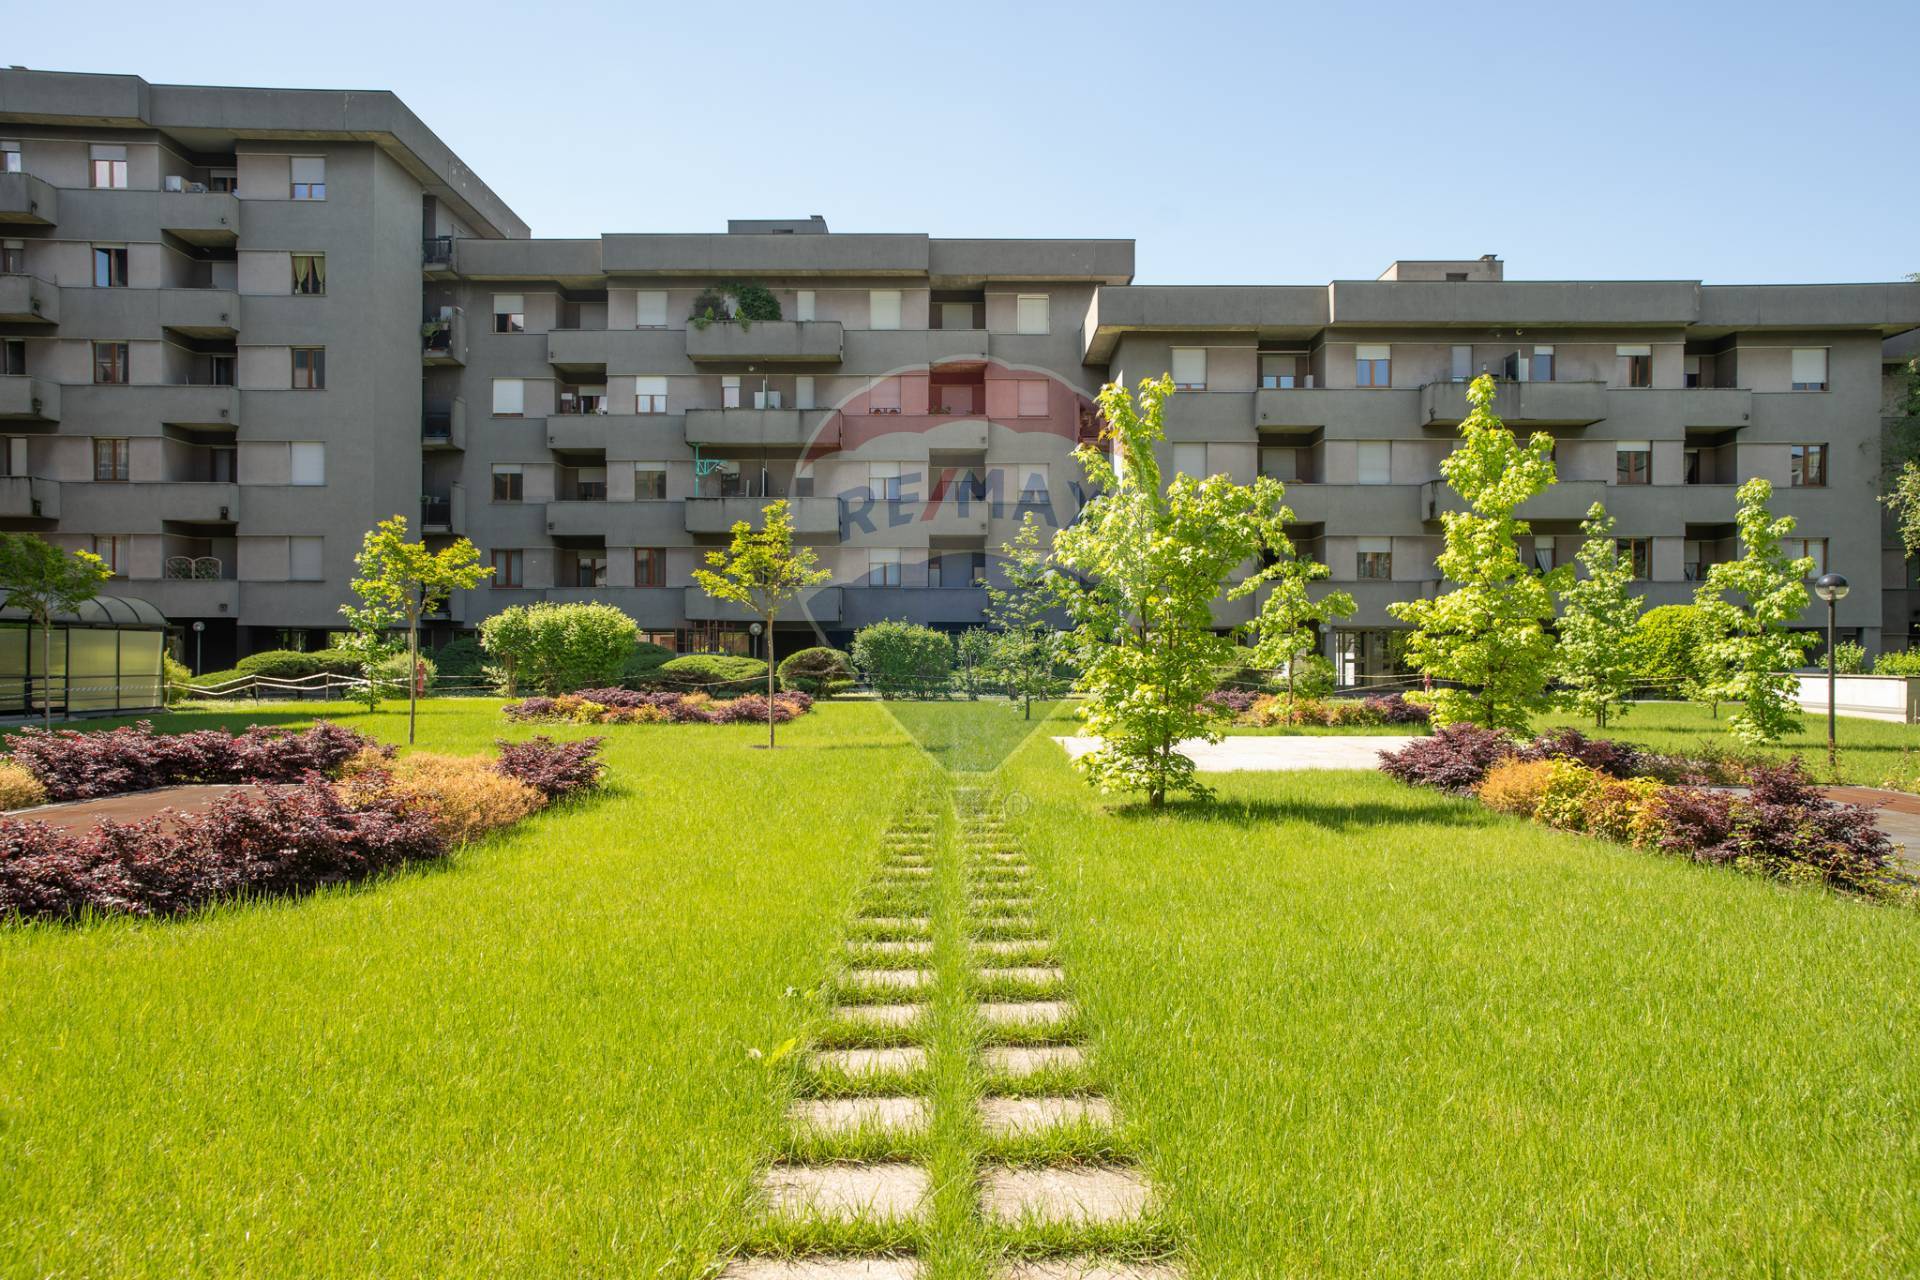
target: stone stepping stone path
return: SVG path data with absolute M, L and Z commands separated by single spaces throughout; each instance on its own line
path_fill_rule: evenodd
M 1031 867 L 999 815 L 991 789 L 959 782 L 948 797 L 914 800 L 880 839 L 881 861 L 836 953 L 825 1022 L 789 1062 L 795 1093 L 786 1110 L 787 1145 L 758 1182 L 752 1207 L 760 1228 L 720 1274 L 720 1280 L 918 1280 L 929 1275 L 980 1273 L 982 1259 L 999 1259 L 990 1274 L 1010 1280 L 1185 1280 L 1183 1268 L 1159 1259 L 1172 1250 L 1152 1185 L 1126 1158 L 1119 1115 L 1099 1088 L 1067 970 L 1059 964 Z

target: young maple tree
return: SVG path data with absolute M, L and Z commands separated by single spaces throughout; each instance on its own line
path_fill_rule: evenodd
M 1782 543 L 1797 525 L 1793 517 L 1771 517 L 1771 483 L 1756 476 L 1737 489 L 1736 524 L 1744 554 L 1738 560 L 1713 564 L 1694 601 L 1717 638 L 1707 645 L 1709 697 L 1741 703 L 1729 717 L 1729 730 L 1745 741 L 1765 744 L 1797 730 L 1801 724 L 1793 668 L 1801 664 L 1816 635 L 1790 631 L 1787 627 L 1801 615 L 1811 598 L 1806 582 L 1816 566 L 1810 557 L 1788 558 Z
M 111 576 L 104 560 L 88 551 L 68 552 L 31 533 L 0 533 L 0 587 L 6 607 L 21 609 L 42 630 L 43 726 L 50 726 L 53 695 L 51 631 L 55 614 L 71 611 L 97 594 L 99 584 Z
M 1584 574 L 1560 589 L 1562 607 L 1557 652 L 1557 670 L 1563 703 L 1580 714 L 1593 716 L 1597 728 L 1605 728 L 1611 716 L 1626 714 L 1640 661 L 1633 642 L 1645 597 L 1630 595 L 1635 568 L 1630 555 L 1624 557 L 1612 533 L 1615 521 L 1598 501 L 1591 506 L 1581 528 L 1586 538 L 1575 557 Z
M 774 624 L 779 614 L 811 588 L 827 581 L 832 573 L 816 568 L 818 558 L 810 546 L 794 547 L 792 519 L 787 501 L 781 498 L 764 506 L 760 530 L 743 520 L 732 524 L 730 546 L 708 552 L 708 569 L 694 570 L 695 581 L 714 599 L 743 606 L 762 620 L 766 646 L 768 748 L 775 747 L 775 677 Z
M 1296 675 L 1304 658 L 1318 650 L 1320 626 L 1332 619 L 1350 617 L 1358 608 L 1352 595 L 1343 591 L 1328 592 L 1316 598 L 1309 594 L 1310 584 L 1330 576 L 1330 567 L 1298 552 L 1281 527 L 1291 516 L 1281 507 L 1281 518 L 1269 532 L 1267 553 L 1271 563 L 1262 579 L 1268 589 L 1252 627 L 1257 640 L 1253 648 L 1253 665 L 1271 670 L 1285 667 L 1290 718 L 1295 705 Z
M 1052 581 L 1053 574 L 1041 545 L 1041 526 L 1034 512 L 1025 513 L 1012 541 L 1002 544 L 1004 588 L 990 581 L 985 585 L 989 600 L 984 613 L 997 631 L 993 664 L 1006 675 L 1009 693 L 1022 699 L 1025 718 L 1030 719 L 1034 697 L 1046 698 L 1053 690 L 1057 638 L 1048 614 L 1060 604 L 1060 595 Z
M 1521 558 L 1517 539 L 1531 533 L 1530 525 L 1513 514 L 1520 504 L 1556 483 L 1551 436 L 1537 432 L 1523 445 L 1493 411 L 1495 381 L 1484 373 L 1471 383 L 1466 394 L 1473 408 L 1460 425 L 1461 444 L 1441 462 L 1442 474 L 1470 509 L 1442 514 L 1446 542 L 1437 564 L 1452 588 L 1435 598 L 1389 603 L 1387 612 L 1417 628 L 1408 640 L 1407 661 L 1416 671 L 1460 686 L 1440 688 L 1428 695 L 1437 727 L 1462 721 L 1524 733 L 1534 712 L 1546 709 L 1554 642 L 1548 627 L 1554 616 L 1553 594 L 1571 575 L 1564 566 L 1543 574 Z

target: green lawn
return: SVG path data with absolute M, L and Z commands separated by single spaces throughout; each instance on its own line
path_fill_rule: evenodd
M 1909 790 L 1920 777 L 1920 727 L 1847 716 L 1837 718 L 1838 777 L 1829 774 L 1826 762 L 1826 721 L 1824 715 L 1807 715 L 1801 732 L 1760 752 L 1776 758 L 1799 754 L 1819 780 L 1882 786 L 1890 779 L 1905 779 Z M 1726 706 L 1715 719 L 1708 710 L 1688 703 L 1639 703 L 1623 718 L 1598 731 L 1589 718 L 1561 714 L 1542 718 L 1536 728 L 1570 725 L 1590 735 L 1629 741 L 1665 752 L 1684 754 L 1697 751 L 1705 744 L 1727 751 L 1741 747 L 1728 730 Z
M 226 907 L 194 922 L 0 930 L 0 1275 L 519 1276 L 693 1276 L 744 1235 L 744 1188 L 780 1133 L 779 1098 L 748 1048 L 770 1048 L 805 1025 L 806 1005 L 786 992 L 819 983 L 855 890 L 878 855 L 875 837 L 929 764 L 877 707 L 845 706 L 783 727 L 779 752 L 755 751 L 756 727 L 624 726 L 607 731 L 612 791 L 461 854 L 450 865 L 300 901 Z M 495 700 L 426 703 L 422 746 L 479 751 L 506 730 Z M 404 737 L 404 712 L 340 717 L 387 738 Z M 303 708 L 271 707 L 231 719 L 296 720 Z M 221 716 L 167 716 L 161 727 L 205 726 Z

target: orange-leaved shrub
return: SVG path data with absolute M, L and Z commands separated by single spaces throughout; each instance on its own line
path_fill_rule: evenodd
M 395 791 L 429 813 L 449 847 L 471 842 L 499 828 L 512 825 L 544 807 L 547 799 L 530 785 L 501 773 L 493 760 L 483 756 L 462 756 L 428 752 L 413 752 L 390 761 L 368 752 L 355 757 L 347 766 L 348 785 L 358 789 Z
M 1492 767 L 1475 790 L 1482 803 L 1498 811 L 1532 818 L 1535 814 L 1554 774 L 1554 762 L 1545 760 L 1531 761 L 1510 758 Z
M 47 796 L 46 789 L 34 775 L 25 768 L 10 761 L 0 761 L 0 810 L 10 810 L 31 807 L 45 803 Z

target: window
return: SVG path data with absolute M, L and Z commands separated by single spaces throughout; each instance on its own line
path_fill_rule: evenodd
M 325 389 L 325 349 L 320 347 L 294 347 L 292 351 L 292 384 L 295 389 Z
M 1388 580 L 1392 577 L 1391 560 L 1391 538 L 1358 538 L 1357 543 L 1357 556 L 1356 577 L 1365 580 Z
M 21 144 L 16 141 L 0 141 L 0 173 L 22 173 L 22 161 Z
M 1651 483 L 1651 462 L 1650 443 L 1646 441 L 1618 441 L 1616 445 L 1616 484 L 1621 485 L 1645 485 Z
M 316 486 L 325 484 L 325 444 L 320 442 L 297 442 L 290 443 L 290 484 L 305 486 Z
M 296 295 L 315 296 L 325 295 L 326 278 L 325 255 L 317 253 L 296 253 L 291 255 L 292 279 L 292 293 Z
M 0 474 L 14 477 L 25 476 L 30 473 L 28 439 L 22 436 L 4 437 L 4 448 L 0 450 Z
M 1391 345 L 1360 344 L 1355 347 L 1355 387 L 1377 387 L 1382 388 L 1391 386 Z
M 721 408 L 726 409 L 737 409 L 741 407 L 741 378 L 735 374 L 721 377 Z
M 1651 562 L 1651 540 L 1647 538 L 1616 538 L 1616 547 L 1622 560 L 1629 561 L 1632 567 L 1632 575 L 1635 580 L 1650 580 Z
M 0 242 L 0 273 L 17 274 L 25 272 L 24 249 L 24 240 L 9 239 Z
M 943 588 L 968 588 L 983 584 L 986 579 L 986 554 L 982 551 L 945 551 L 932 560 L 937 577 L 934 585 Z
M 107 245 L 95 245 L 93 249 L 94 287 L 126 287 L 128 275 L 128 251 L 125 246 Z
M 295 581 L 320 581 L 324 579 L 323 564 L 323 538 L 316 536 L 294 536 L 289 538 L 289 579 Z
M 1183 443 L 1174 445 L 1172 451 L 1173 468 L 1176 473 L 1200 479 L 1207 477 L 1207 451 L 1205 443 Z
M 1554 364 L 1555 348 L 1549 345 L 1537 345 L 1532 348 L 1530 363 L 1523 352 L 1519 361 L 1522 381 L 1550 382 L 1554 380 Z
M 237 169 L 210 169 L 208 185 L 210 192 L 228 194 L 237 192 Z
M 666 376 L 648 375 L 636 377 L 636 413 L 645 415 L 664 414 L 668 411 L 668 380 Z
M 93 553 L 104 561 L 110 573 L 117 577 L 125 576 L 127 555 L 131 540 L 129 535 L 94 535 L 92 539 Z
M 222 386 L 234 386 L 236 382 L 236 372 L 237 356 L 230 354 L 217 354 L 208 356 L 209 385 Z
M 901 410 L 901 386 L 900 379 L 896 377 L 874 379 L 868 394 L 868 413 L 873 414 L 899 414 Z
M 1019 379 L 1017 383 L 1017 414 L 1021 417 L 1043 417 L 1047 415 L 1049 398 L 1047 381 L 1039 379 Z
M 524 380 L 515 378 L 497 378 L 492 381 L 492 412 L 494 416 L 524 416 Z
M 1556 563 L 1556 549 L 1551 539 L 1536 539 L 1533 551 L 1533 565 L 1542 574 L 1552 571 Z
M 127 146 L 121 145 L 96 145 L 89 147 L 90 161 L 90 184 L 94 189 L 122 189 L 128 186 Z
M 1457 383 L 1470 382 L 1473 376 L 1473 347 L 1469 344 L 1458 344 L 1450 347 L 1450 381 Z
M 589 501 L 603 501 L 607 498 L 606 467 L 582 467 L 574 472 L 573 496 L 576 500 Z
M 1792 487 L 1824 487 L 1827 483 L 1828 446 L 1824 444 L 1799 444 L 1791 446 L 1791 460 L 1790 483 Z
M 1391 482 L 1391 444 L 1384 441 L 1361 441 L 1356 444 L 1356 484 L 1387 484 Z
M 801 410 L 811 410 L 815 408 L 815 378 L 809 374 L 795 377 L 795 408 Z
M 1652 384 L 1652 354 L 1650 345 L 1618 345 L 1616 349 L 1618 385 L 1629 388 L 1650 388 Z
M 665 499 L 667 474 L 665 466 L 654 464 L 635 464 L 634 469 L 634 491 L 635 501 L 656 501 Z
M 876 330 L 897 330 L 901 328 L 902 294 L 901 290 L 871 290 L 870 295 L 870 315 L 869 328 Z
M 519 549 L 494 549 L 491 553 L 493 575 L 492 586 L 504 588 L 518 588 L 524 586 L 524 551 Z
M 1047 294 L 1033 295 L 1017 295 L 1015 332 L 1020 334 L 1043 335 L 1050 333 L 1050 300 Z
M 816 294 L 814 290 L 797 290 L 796 295 L 795 317 L 796 321 L 811 321 L 815 319 Z
M 1259 360 L 1260 388 L 1269 390 L 1302 388 L 1309 389 L 1315 385 L 1307 357 L 1296 354 L 1261 354 Z
M 559 388 L 557 412 L 562 416 L 601 415 L 608 413 L 608 406 L 605 385 L 583 384 L 578 386 L 563 386 Z
M 129 380 L 129 344 L 122 342 L 97 342 L 92 343 L 93 355 L 93 382 L 97 384 L 126 384 Z
M 897 548 L 870 548 L 868 554 L 869 560 L 868 585 L 876 587 L 897 587 L 901 585 L 901 551 Z
M 1685 355 L 1684 360 L 1684 383 L 1687 388 L 1698 388 L 1710 385 L 1707 379 L 1707 372 L 1700 355 Z
M 496 502 L 523 502 L 524 486 L 523 467 L 519 464 L 494 464 L 491 471 L 492 479 L 492 500 Z
M 124 482 L 129 480 L 130 441 L 125 438 L 95 438 L 93 442 L 94 464 L 94 481 Z
M 582 588 L 601 588 L 607 585 L 607 557 L 603 554 L 577 553 L 574 562 L 574 586 Z
M 667 324 L 667 310 L 668 296 L 666 290 L 638 290 L 635 295 L 636 307 L 636 328 L 664 328 Z
M 877 462 L 869 462 L 868 494 L 875 499 L 891 502 L 901 501 L 903 495 L 901 469 L 899 462 Z
M 1177 390 L 1205 390 L 1207 377 L 1207 353 L 1205 348 L 1176 348 L 1170 350 L 1172 377 Z
M 1828 386 L 1828 351 L 1824 348 L 1793 349 L 1791 357 L 1791 369 L 1792 389 L 1796 391 L 1826 391 Z
M 1690 539 L 1683 542 L 1683 580 L 1690 582 L 1702 582 L 1706 580 L 1711 563 L 1702 541 Z
M 493 298 L 493 331 L 497 334 L 525 333 L 525 295 L 507 294 L 495 294 Z
M 1827 538 L 1789 538 L 1782 541 L 1783 550 L 1790 559 L 1811 558 L 1814 562 L 1809 576 L 1819 576 L 1827 571 Z
M 325 157 L 311 157 L 293 156 L 290 161 L 291 190 L 290 198 L 294 200 L 324 200 L 326 196 Z
M 1704 477 L 1707 473 L 1706 461 L 1703 449 L 1698 447 L 1686 447 L 1683 454 L 1683 483 L 1693 485 L 1705 483 Z
M 639 587 L 662 587 L 666 584 L 665 563 L 665 550 L 661 548 L 636 548 L 634 552 L 634 586 Z

